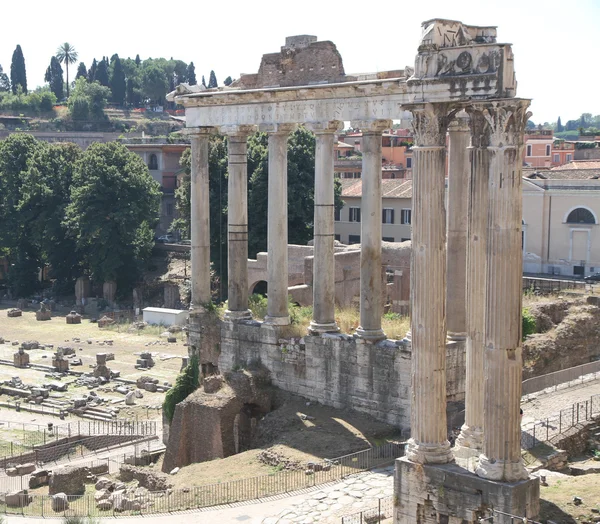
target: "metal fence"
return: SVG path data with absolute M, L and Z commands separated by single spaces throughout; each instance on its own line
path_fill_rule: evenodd
M 377 506 L 348 515 L 342 517 L 341 524 L 379 524 L 385 520 L 393 517 L 393 511 L 394 507 L 393 502 L 393 497 L 379 499 Z
M 583 382 L 583 376 L 593 374 L 595 379 L 600 370 L 600 360 L 569 368 L 524 380 L 522 386 L 522 395 L 526 395 L 541 391 L 547 388 L 554 387 L 556 388 L 563 383 L 568 383 L 579 380 Z
M 178 511 L 197 509 L 263 498 L 311 488 L 315 486 L 339 480 L 349 475 L 384 465 L 403 455 L 404 443 L 386 443 L 384 445 L 314 464 L 306 470 L 282 471 L 262 476 L 209 485 L 157 492 L 147 492 L 131 496 L 119 495 L 113 498 L 112 508 L 108 510 L 100 510 L 92 494 L 68 497 L 69 507 L 59 512 L 52 511 L 52 497 L 47 495 L 27 495 L 20 507 L 8 507 L 5 498 L 0 497 L 0 512 L 28 516 L 87 516 L 102 517 L 168 513 Z
M 590 420 L 600 413 L 600 393 L 591 397 L 587 400 L 575 403 L 571 407 L 561 410 L 558 415 L 537 423 L 521 432 L 521 449 L 531 449 L 539 444 L 552 441 L 553 439 L 562 435 L 568 430 L 586 421 Z
M 562 290 L 574 290 L 585 291 L 587 282 L 580 280 L 562 280 L 545 278 L 523 277 L 522 281 L 524 290 L 530 290 L 539 293 L 551 293 L 558 292 Z

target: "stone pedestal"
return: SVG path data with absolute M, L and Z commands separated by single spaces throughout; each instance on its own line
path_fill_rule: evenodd
M 444 522 L 450 524 L 478 524 L 481 518 L 493 516 L 493 524 L 513 524 L 521 519 L 512 520 L 505 514 L 536 519 L 539 513 L 539 478 L 534 478 L 512 483 L 505 483 L 482 479 L 455 464 L 437 465 L 424 465 L 413 463 L 404 457 L 396 460 L 395 473 L 394 497 L 397 502 L 395 507 L 394 524 L 431 524 Z
M 61 349 L 54 354 L 52 361 L 52 365 L 56 370 L 58 372 L 65 372 L 69 370 L 69 360 L 65 359 Z
M 67 324 L 81 324 L 82 316 L 75 311 L 71 311 L 65 318 Z
M 175 284 L 165 283 L 163 290 L 164 307 L 167 308 L 174 309 L 178 306 L 180 299 L 179 291 L 179 287 Z
M 40 310 L 36 311 L 36 320 L 40 321 L 44 321 L 52 319 L 51 318 L 51 312 L 49 308 L 44 304 L 40 304 Z
M 103 299 L 112 307 L 114 306 L 117 287 L 117 283 L 114 281 L 107 281 L 103 283 Z
M 29 354 L 24 352 L 23 348 L 19 348 L 19 349 L 13 356 L 13 362 L 15 367 L 25 367 L 29 365 L 30 359 Z

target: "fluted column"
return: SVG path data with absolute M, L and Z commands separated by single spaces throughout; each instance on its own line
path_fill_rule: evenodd
M 313 317 L 309 329 L 309 333 L 316 334 L 339 331 L 335 318 L 335 273 L 334 250 L 334 133 L 341 127 L 341 123 L 337 121 L 307 124 L 307 127 L 316 134 L 315 166 L 314 215 L 314 246 L 313 269 Z
M 191 218 L 191 276 L 192 285 L 190 310 L 200 310 L 205 305 L 211 302 L 210 269 L 210 218 L 209 195 L 209 138 L 212 133 L 212 128 L 187 128 L 186 132 L 191 138 L 191 188 L 190 192 Z
M 266 323 L 277 325 L 286 325 L 290 323 L 288 308 L 288 211 L 287 180 L 287 145 L 289 134 L 296 126 L 288 124 L 282 124 L 260 128 L 268 133 L 268 255 L 267 260 L 268 288 L 267 292 L 268 296 Z
M 416 146 L 413 150 L 413 190 L 411 280 L 412 389 L 411 408 L 411 436 L 406 449 L 406 457 L 411 461 L 419 463 L 446 463 L 452 461 L 452 455 L 447 437 L 446 416 L 446 321 L 445 317 L 446 271 L 445 156 L 446 131 L 449 119 L 449 107 L 444 104 L 424 104 L 411 107 Z
M 361 248 L 360 271 L 360 324 L 356 331 L 357 336 L 363 340 L 376 341 L 387 338 L 381 327 L 382 307 L 382 280 L 381 276 L 382 262 L 381 252 L 382 230 L 382 132 L 392 126 L 391 120 L 353 122 L 352 126 L 362 129 L 362 187 L 361 210 Z
M 228 136 L 228 308 L 225 313 L 225 320 L 240 320 L 253 318 L 248 307 L 248 228 L 247 195 L 247 141 L 249 134 L 255 130 L 254 126 L 223 126 L 220 131 Z
M 511 482 L 526 479 L 528 475 L 521 458 L 519 409 L 521 396 L 522 364 L 522 322 L 521 318 L 522 296 L 522 261 L 521 238 L 522 204 L 521 154 L 525 125 L 529 116 L 527 112 L 529 101 L 521 100 L 507 100 L 488 104 L 484 111 L 484 115 L 490 127 L 490 148 L 488 227 L 486 283 L 484 385 L 484 437 L 483 450 L 476 473 L 483 478 Z
M 466 365 L 465 421 L 455 445 L 455 456 L 466 458 L 479 456 L 483 447 L 484 419 L 484 350 L 486 269 L 487 238 L 488 234 L 487 224 L 489 171 L 489 128 L 482 112 L 476 109 L 469 109 L 472 146 L 469 151 L 471 162 L 471 169 L 468 187 L 468 208 L 467 278 L 466 285 L 467 319 Z
M 470 169 L 469 154 L 468 148 L 470 139 L 467 114 L 463 112 L 456 116 L 449 126 L 448 171 L 447 248 L 447 332 L 449 340 L 458 341 L 465 340 L 467 335 L 466 302 L 467 251 L 468 203 L 468 193 Z

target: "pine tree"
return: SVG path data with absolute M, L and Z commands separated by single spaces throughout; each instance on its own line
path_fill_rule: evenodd
M 202 77 L 202 84 L 200 84 L 206 88 L 206 84 L 204 74 Z
M 105 57 L 97 64 L 96 73 L 94 77 L 94 80 L 99 82 L 102 85 L 108 87 L 109 85 L 108 63 Z
M 564 131 L 564 127 L 561 122 L 561 118 L 559 115 L 557 122 L 557 127 L 556 131 L 559 132 L 560 132 Z
M 209 78 L 209 81 L 208 88 L 214 88 L 218 87 L 216 76 L 213 70 L 211 70 Z
M 64 98 L 64 88 L 63 71 L 59 61 L 54 55 L 51 59 L 50 64 L 46 72 L 45 80 L 49 85 L 51 90 L 55 95 L 58 102 Z
M 75 80 L 76 80 L 81 77 L 87 79 L 87 70 L 85 64 L 82 62 L 80 62 L 78 68 Z
M 89 82 L 93 82 L 95 79 L 98 65 L 96 59 L 94 58 L 91 66 L 88 72 L 87 78 Z
M 114 55 L 114 62 L 112 74 L 110 81 L 110 86 L 112 93 L 113 102 L 124 106 L 126 97 L 126 80 L 122 65 L 118 55 Z
M 231 77 L 232 76 L 228 76 L 224 81 L 224 85 L 227 86 L 229 86 L 233 81 Z
M 187 68 L 187 83 L 190 85 L 196 85 L 197 81 L 195 71 L 195 67 L 193 63 L 194 62 L 190 62 Z
M 17 45 L 12 57 L 10 77 L 13 94 L 17 94 L 18 86 L 21 86 L 23 93 L 27 94 L 27 83 L 25 63 L 23 54 L 20 45 Z

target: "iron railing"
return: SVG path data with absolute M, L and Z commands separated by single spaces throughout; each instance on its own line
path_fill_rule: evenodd
M 351 514 L 343 516 L 341 520 L 342 524 L 378 524 L 388 519 L 393 517 L 393 511 L 394 507 L 393 502 L 393 497 L 386 498 L 379 498 L 377 506 Z

